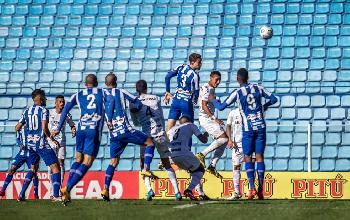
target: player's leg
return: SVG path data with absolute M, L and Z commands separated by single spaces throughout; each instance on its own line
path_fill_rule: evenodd
M 180 103 L 177 98 L 174 98 L 171 105 L 169 112 L 168 119 L 168 124 L 167 131 L 169 130 L 176 125 L 176 122 L 179 118 L 181 114 L 180 107 Z
M 57 155 L 60 168 L 61 176 L 61 185 L 63 184 L 65 172 L 65 159 L 66 151 L 66 147 L 65 145 L 61 145 L 61 146 L 58 151 L 58 154 Z
M 33 178 L 33 179 L 34 195 L 35 199 L 39 199 L 39 181 L 37 173 L 39 166 L 39 164 L 36 164 L 34 168 L 35 168 L 35 170 Z M 27 164 L 28 168 L 30 168 L 30 162 L 29 160 Z
M 39 154 L 35 151 L 31 150 L 29 150 L 29 155 L 30 165 L 31 163 L 30 169 L 27 173 L 25 177 L 25 180 L 18 198 L 18 201 L 24 201 L 25 199 L 25 194 L 31 182 L 33 177 L 36 173 L 38 164 L 39 164 L 40 158 Z
M 83 161 L 84 157 L 83 153 L 84 145 L 85 133 L 84 131 L 80 131 L 78 130 L 76 134 L 76 152 L 75 156 L 76 160 L 75 161 L 71 166 L 69 173 L 67 184 L 69 183 L 76 171 L 80 166 Z
M 13 178 L 14 173 L 18 170 L 17 169 L 23 165 L 25 161 L 24 156 L 20 155 L 20 153 L 19 152 L 16 156 L 14 161 L 11 165 L 8 171 L 7 170 L 7 175 L 5 179 L 4 183 L 1 190 L 0 191 L 0 196 L 5 196 L 5 192 L 8 186 L 12 180 Z
M 256 155 L 256 159 L 258 178 L 259 182 L 258 191 L 258 197 L 259 199 L 263 199 L 264 198 L 263 193 L 263 189 L 265 169 L 264 156 L 264 152 L 266 144 L 266 133 L 264 128 L 263 130 L 257 133 L 257 137 L 255 143 L 256 151 L 255 149 Z
M 251 156 L 254 151 L 253 146 L 254 133 L 252 132 L 243 132 L 242 141 L 243 150 L 245 163 L 245 167 L 248 180 L 249 184 L 249 188 L 248 199 L 253 199 L 256 194 L 255 185 L 255 165 L 252 161 Z
M 145 186 L 147 191 L 146 198 L 147 201 L 151 201 L 155 195 L 155 194 L 152 188 L 151 183 L 151 178 L 150 176 L 142 175 L 142 177 L 144 181 Z M 142 145 L 140 147 L 140 169 L 143 170 L 144 170 L 144 156 L 146 147 Z
M 241 165 L 243 162 L 244 157 L 243 156 L 243 152 L 241 143 L 237 143 L 238 145 L 238 147 L 232 149 L 232 158 L 233 172 L 233 176 L 234 192 L 232 196 L 227 199 L 231 200 L 235 200 L 241 198 L 240 186 L 241 172 Z
M 48 165 L 47 170 L 48 168 L 48 176 L 49 184 L 49 188 L 48 190 L 50 194 L 50 198 L 53 198 L 53 189 L 52 182 L 53 184 L 52 178 L 52 174 L 51 169 Z M 54 151 L 57 157 L 58 154 L 58 148 L 55 146 L 51 146 L 53 151 Z

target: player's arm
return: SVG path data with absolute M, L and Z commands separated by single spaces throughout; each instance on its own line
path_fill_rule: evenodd
M 227 121 L 226 130 L 226 134 L 228 138 L 227 148 L 232 149 L 235 145 L 234 138 L 232 138 L 232 131 L 233 119 L 233 115 L 232 111 L 231 111 L 228 117 Z
M 115 98 L 114 96 L 110 96 L 109 101 L 105 103 L 109 106 L 106 106 L 105 112 L 107 125 L 109 130 L 113 129 L 112 121 L 114 109 L 115 107 Z
M 194 101 L 193 99 L 194 104 L 197 104 L 199 96 L 200 90 L 199 83 L 200 81 L 200 77 L 196 74 L 194 74 L 194 77 L 192 83 L 193 90 L 194 96 Z
M 261 86 L 259 86 L 259 88 L 263 97 L 267 99 L 268 99 L 270 100 L 263 105 L 263 106 L 265 112 L 268 108 L 268 107 L 276 103 L 278 100 L 275 96 L 263 87 Z
M 135 127 L 136 126 L 140 126 L 140 125 L 137 115 L 139 111 L 136 106 L 132 103 L 130 101 L 129 106 L 130 110 L 130 114 L 132 121 Z
M 157 105 L 159 110 L 160 109 L 161 114 L 159 116 L 162 122 L 163 127 L 165 128 L 165 121 L 163 111 L 163 109 L 161 105 L 161 100 L 158 96 L 157 98 L 158 100 Z
M 172 99 L 172 93 L 171 95 L 170 90 L 171 78 L 175 77 L 178 73 L 178 69 L 179 70 L 181 66 L 178 66 L 178 67 L 168 72 L 166 76 L 165 77 L 166 90 L 165 94 L 164 101 L 166 105 L 169 104 L 171 97 Z
M 208 138 L 209 134 L 206 132 L 202 134 L 196 125 L 192 124 L 192 131 L 195 136 L 203 143 L 204 143 L 204 144 L 208 142 Z
M 229 106 L 233 104 L 237 99 L 237 90 L 234 90 L 231 94 L 225 101 L 221 103 L 219 100 L 215 99 L 215 97 L 209 95 L 209 99 L 213 104 L 215 108 L 221 111 L 225 109 Z
M 66 119 L 66 123 L 70 126 L 72 134 L 73 139 L 74 138 L 76 134 L 76 129 L 75 124 L 72 119 L 72 117 L 70 113 L 69 112 Z
M 58 148 L 60 147 L 59 143 L 55 140 L 53 136 L 52 136 L 48 127 L 49 119 L 49 114 L 47 110 L 45 109 L 43 109 L 42 114 L 42 126 L 43 132 L 45 136 L 51 139 L 51 140 L 56 146 Z
M 70 99 L 70 101 L 66 103 L 65 107 L 64 107 L 60 117 L 60 120 L 58 125 L 57 130 L 53 131 L 52 133 L 53 137 L 57 135 L 61 130 L 68 114 L 72 108 L 76 105 L 77 105 L 77 95 L 79 94 L 74 94 Z
M 23 144 L 22 139 L 23 141 L 22 136 L 22 131 L 21 131 L 26 122 L 25 121 L 25 115 L 27 111 L 26 109 L 22 114 L 21 117 L 15 127 L 16 135 L 16 139 L 18 146 L 22 149 L 24 147 Z
M 219 119 L 216 118 L 212 113 L 208 107 L 209 99 L 208 94 L 209 96 L 209 91 L 205 91 L 207 92 L 204 92 L 204 96 L 202 98 L 202 107 L 203 111 L 207 114 L 210 119 L 215 121 L 217 123 L 221 125 L 224 125 L 224 122 Z M 203 88 L 201 89 L 207 89 L 205 88 L 201 87 Z

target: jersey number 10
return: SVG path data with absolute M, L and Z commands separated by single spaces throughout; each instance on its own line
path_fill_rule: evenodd
M 29 123 L 29 130 L 37 130 L 38 128 L 38 115 L 28 115 Z

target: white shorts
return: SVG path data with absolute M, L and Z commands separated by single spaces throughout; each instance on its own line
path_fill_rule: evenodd
M 187 153 L 189 154 L 177 156 L 171 157 L 171 158 L 176 165 L 180 168 L 184 170 L 191 171 L 191 172 L 196 170 L 199 168 L 200 164 L 199 160 L 198 160 L 192 152 Z
M 64 161 L 66 154 L 66 145 L 65 141 L 63 144 L 63 142 L 59 143 L 60 145 L 60 146 L 58 149 L 55 144 L 50 141 L 48 141 L 49 145 L 53 150 L 55 153 L 58 159 L 63 159 Z
M 201 116 L 199 116 L 199 120 L 200 126 L 204 128 L 213 138 L 217 138 L 221 136 L 221 135 L 225 133 L 225 131 L 222 126 L 217 123 L 213 120 L 207 117 Z
M 232 162 L 233 166 L 237 166 L 242 164 L 244 161 L 244 156 L 243 152 L 242 143 L 240 142 L 241 143 L 237 143 L 238 148 L 233 148 L 232 151 Z M 252 157 L 254 160 L 255 158 L 255 152 L 253 152 Z
M 160 158 L 169 158 L 170 154 L 169 150 L 170 142 L 166 136 L 164 135 L 158 135 L 160 136 L 153 137 L 153 142 L 154 140 L 155 147 L 157 150 L 160 156 Z M 145 146 L 141 146 L 140 153 L 142 157 L 144 156 L 145 148 Z

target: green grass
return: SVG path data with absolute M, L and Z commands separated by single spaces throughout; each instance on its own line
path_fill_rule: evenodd
M 214 203 L 200 204 L 185 208 L 180 209 L 175 207 L 188 204 L 195 204 L 188 201 L 183 201 L 179 202 L 168 200 L 157 200 L 150 202 L 142 200 L 120 200 L 107 203 L 99 200 L 75 200 L 66 207 L 64 207 L 59 203 L 53 203 L 49 201 L 41 200 L 33 200 L 20 203 L 14 200 L 0 200 L 0 219 L 33 219 L 37 220 L 42 219 L 75 219 L 79 220 L 94 219 L 119 219 L 123 220 L 128 219 L 140 219 L 145 220 L 149 219 L 156 220 L 167 220 L 174 219 L 178 220 L 197 219 L 208 219 L 212 220 L 231 219 L 235 220 L 242 219 L 280 219 L 284 220 L 293 219 L 318 219 L 350 219 L 350 201 L 321 200 L 276 200 L 254 201 L 235 201 L 231 202 L 225 201 L 215 201 Z

